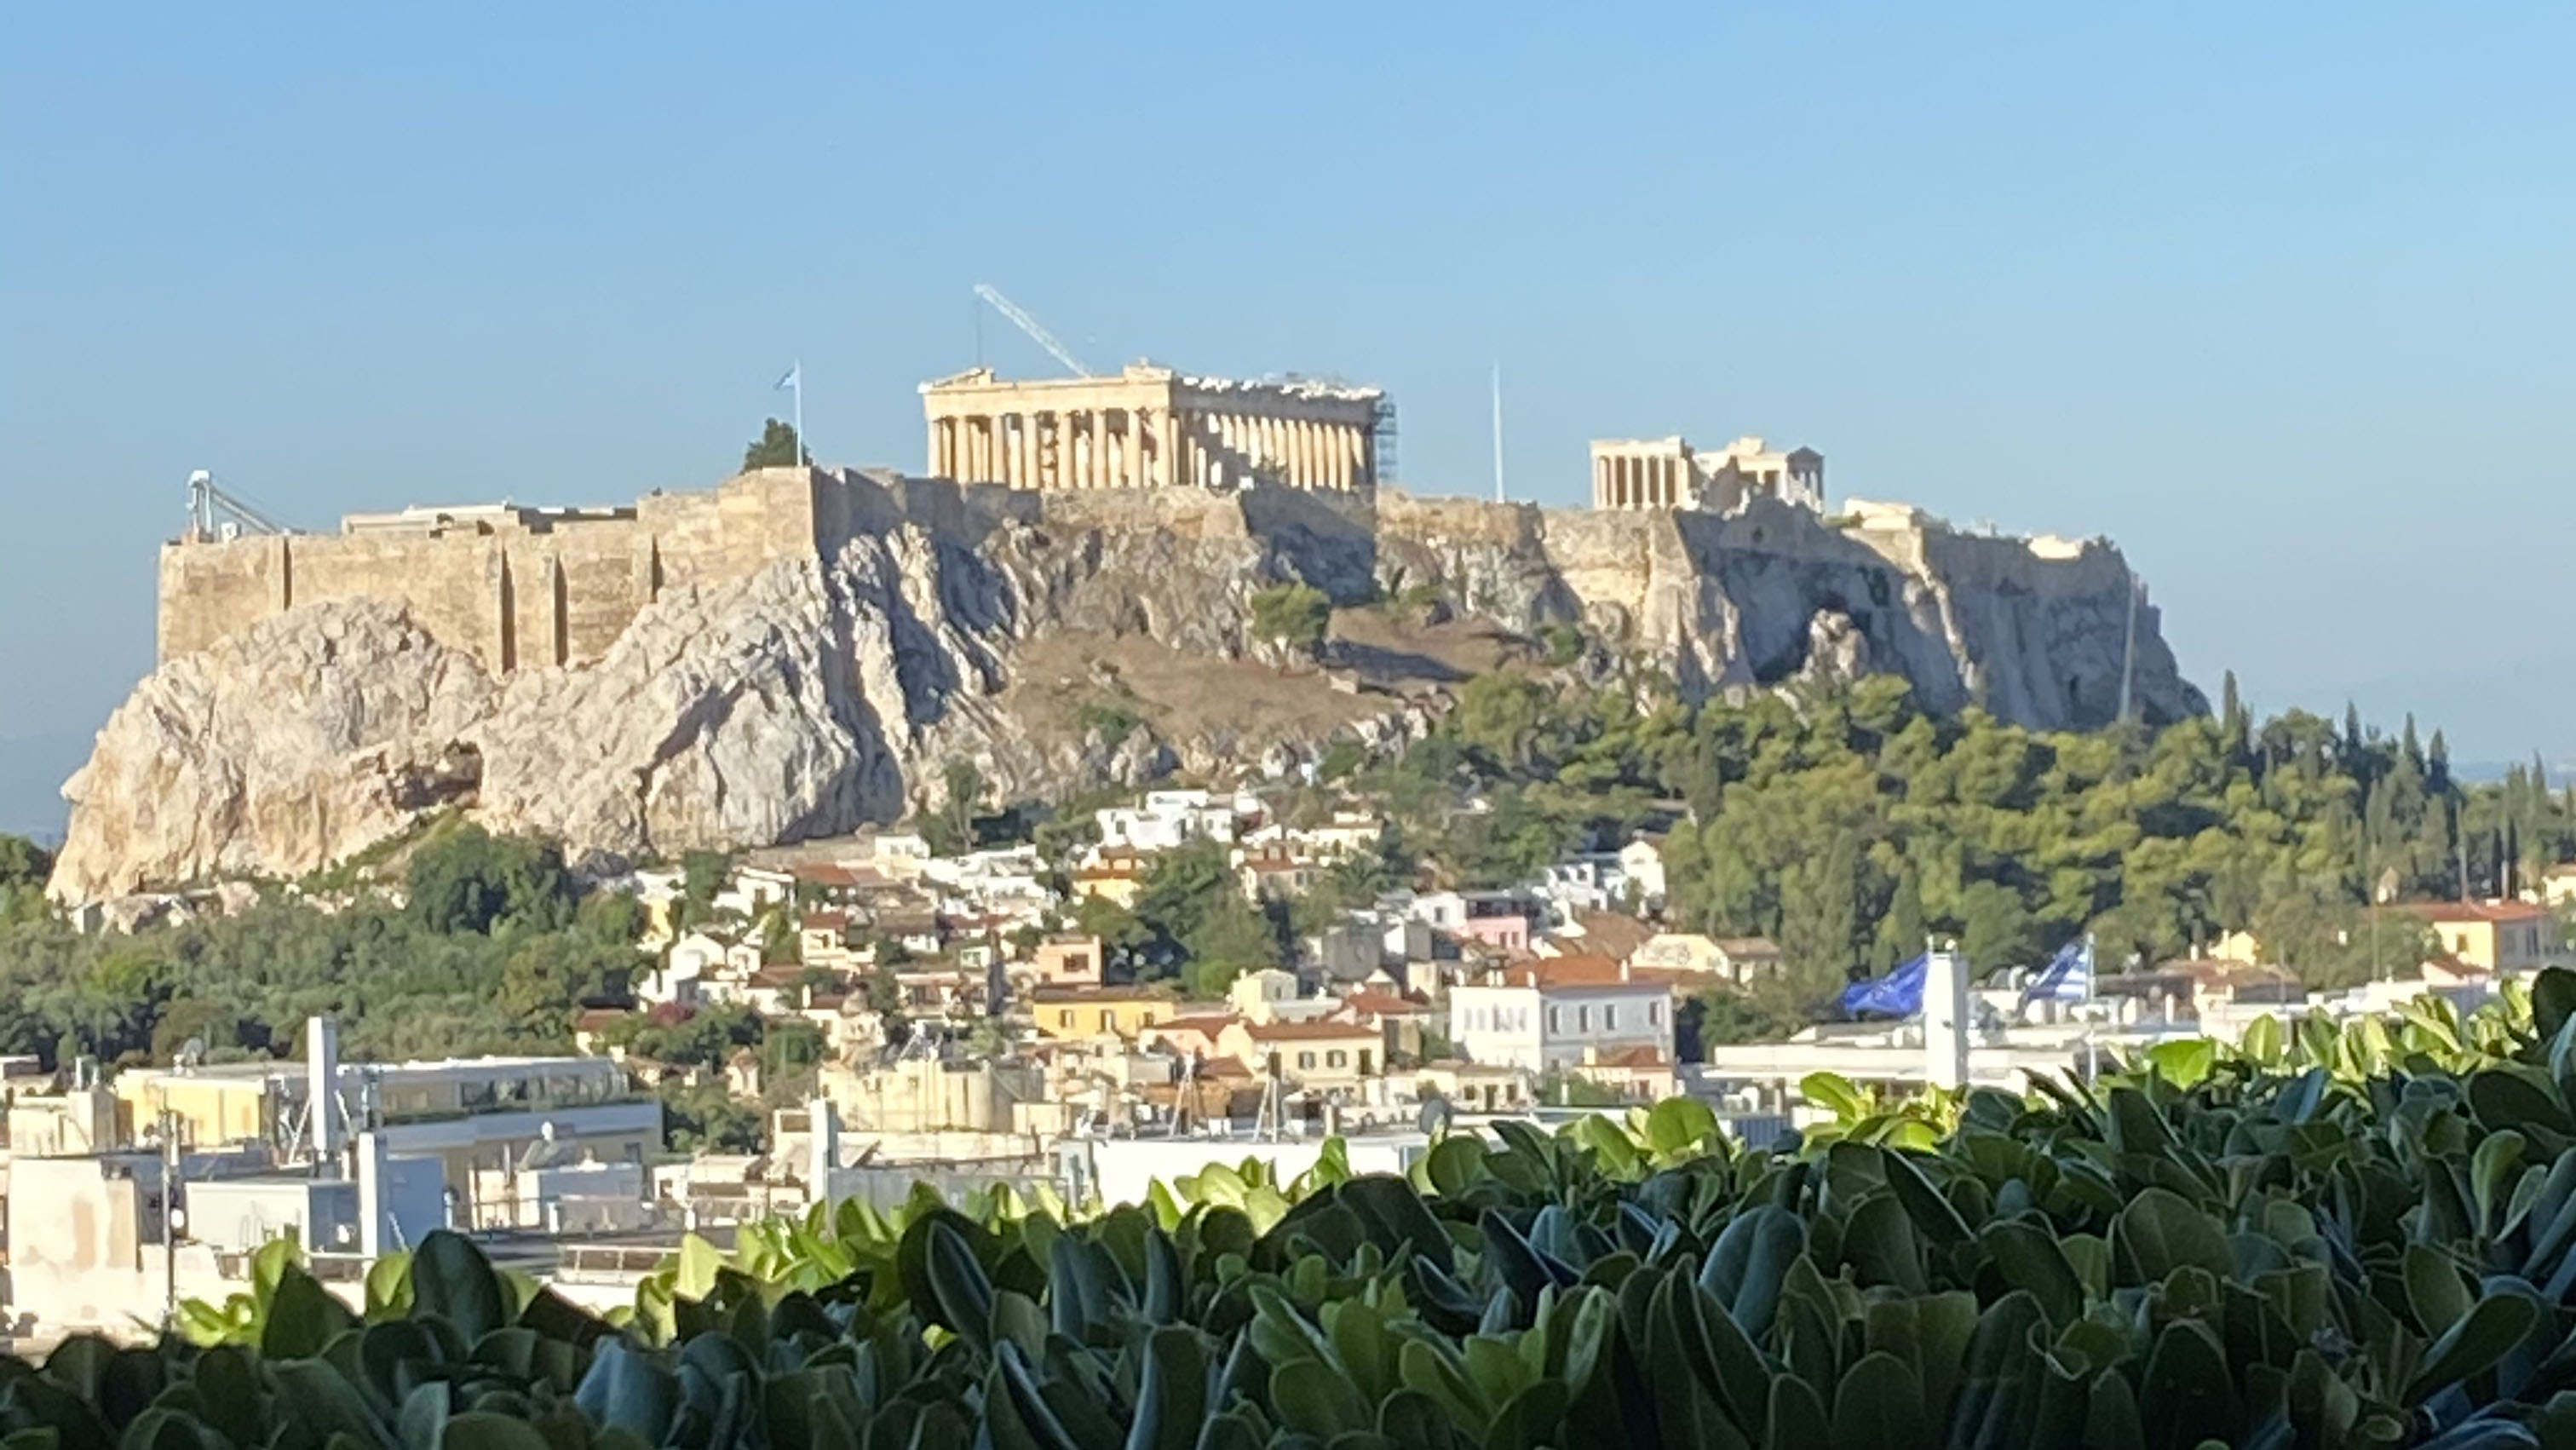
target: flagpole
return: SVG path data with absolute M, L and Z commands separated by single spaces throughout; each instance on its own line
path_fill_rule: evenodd
M 2088 1085 L 2098 1077 L 2098 1051 L 2095 1038 L 2096 1015 L 2093 1009 L 2095 1000 L 2095 978 L 2098 971 L 2098 964 L 2094 933 L 2088 932 L 2085 938 L 2085 993 L 2084 1004 L 2086 1016 L 2087 1078 Z
M 791 464 L 798 467 L 808 466 L 810 455 L 802 422 L 802 390 L 801 357 L 792 364 L 791 375 L 794 381 L 793 396 L 793 408 L 795 443 Z

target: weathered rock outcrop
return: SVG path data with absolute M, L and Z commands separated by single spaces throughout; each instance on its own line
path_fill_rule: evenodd
M 1283 673 L 1247 649 L 1249 599 L 1264 583 L 1301 578 L 1348 605 L 1430 584 L 1461 621 L 1526 635 L 1556 621 L 1578 625 L 1642 667 L 1669 672 L 1689 697 L 1878 671 L 1903 672 L 1933 709 L 1974 702 L 2035 727 L 2094 726 L 2117 709 L 2135 582 L 2111 548 L 1964 536 L 1891 511 L 1835 523 L 1767 504 L 1739 516 L 1603 514 L 1385 496 L 1371 504 L 1306 495 L 1157 492 L 1046 498 L 852 477 L 832 479 L 836 526 L 743 572 L 664 586 L 595 658 L 498 674 L 401 603 L 361 596 L 297 604 L 162 665 L 108 721 L 90 761 L 64 788 L 75 808 L 52 888 L 65 901 L 242 874 L 298 875 L 377 843 L 432 809 L 462 805 L 495 829 L 550 834 L 582 858 L 807 839 L 891 819 L 945 791 L 945 766 L 970 761 L 993 790 L 1015 798 L 1186 773 L 1274 772 L 1310 757 L 1335 733 L 1381 743 L 1421 732 L 1437 714 L 1440 688 L 1382 688 L 1359 666 Z M 1115 665 L 1065 654 L 1067 640 L 1150 649 L 1182 696 L 1277 690 L 1301 707 L 1156 713 L 1073 709 L 1075 696 L 1140 699 Z M 2205 710 L 2139 605 L 2132 691 L 2150 719 Z

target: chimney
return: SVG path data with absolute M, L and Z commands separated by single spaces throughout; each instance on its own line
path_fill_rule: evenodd
M 1623 958 L 1618 964 L 1618 977 L 1621 982 L 1625 983 L 1631 981 L 1631 970 L 1630 963 Z
M 336 1022 L 331 1016 L 319 1015 L 308 1019 L 306 1036 L 308 1117 L 313 1152 L 317 1163 L 335 1163 L 339 1149 L 339 1132 L 337 1086 L 339 1062 Z

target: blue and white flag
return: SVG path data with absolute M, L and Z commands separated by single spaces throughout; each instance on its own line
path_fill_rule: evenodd
M 774 390 L 782 390 L 795 389 L 801 391 L 801 361 L 792 367 L 774 386 Z
M 2023 1001 L 2083 1002 L 2092 998 L 2095 966 L 2092 938 L 2085 936 L 2068 943 L 2059 950 L 2045 969 L 2027 985 L 2023 994 Z

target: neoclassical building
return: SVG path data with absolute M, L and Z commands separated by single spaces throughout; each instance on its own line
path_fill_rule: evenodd
M 1379 390 L 1310 380 L 1255 382 L 1185 376 L 1167 368 L 1138 363 L 1117 376 L 1011 381 L 981 367 L 921 385 L 927 428 L 927 472 L 930 476 L 1028 489 L 1111 489 L 1186 486 L 1236 489 L 1257 483 L 1316 490 L 1362 491 L 1377 485 L 1376 426 L 1385 397 Z
M 1692 509 L 1735 512 L 1753 497 L 1770 496 L 1819 511 L 1824 505 L 1824 459 L 1813 449 L 1772 450 L 1761 437 L 1745 436 L 1714 452 L 1696 450 L 1681 436 L 1650 440 L 1595 440 L 1591 445 L 1594 507 L 1615 510 Z

